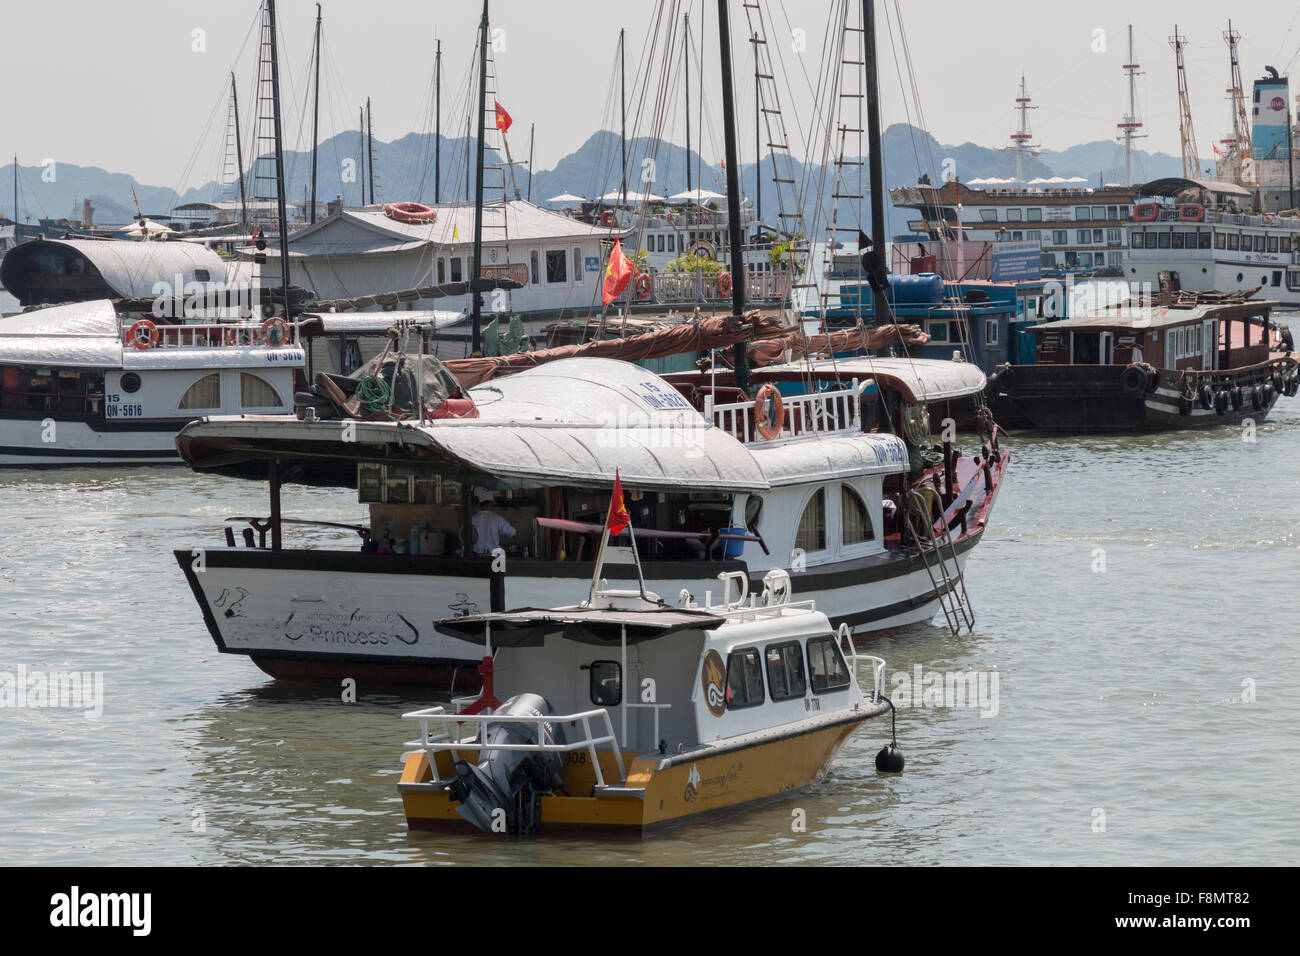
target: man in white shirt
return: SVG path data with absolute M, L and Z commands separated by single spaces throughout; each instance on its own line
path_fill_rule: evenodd
M 471 519 L 471 523 L 474 533 L 473 554 L 487 556 L 500 546 L 501 535 L 513 537 L 517 534 L 516 530 L 499 514 L 494 511 L 494 497 L 490 491 L 481 487 L 475 487 L 474 492 L 479 504 L 478 509 Z

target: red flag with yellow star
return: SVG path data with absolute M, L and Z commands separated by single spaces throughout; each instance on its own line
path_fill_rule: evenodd
M 506 110 L 499 102 L 494 100 L 496 123 L 497 128 L 503 133 L 507 133 L 512 123 L 512 119 Z
M 630 525 L 630 517 L 626 508 L 619 474 L 616 469 L 616 477 L 611 497 L 610 507 L 606 522 L 608 533 L 613 534 L 618 534 Z
M 616 239 L 610 254 L 602 295 L 602 305 L 607 306 L 616 299 L 626 288 L 633 276 L 634 270 L 632 261 L 626 257 L 622 251 L 620 240 Z

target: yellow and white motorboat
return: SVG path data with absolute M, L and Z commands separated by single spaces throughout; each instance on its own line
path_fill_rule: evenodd
M 403 715 L 420 724 L 420 736 L 408 745 L 400 788 L 410 829 L 467 828 L 503 833 L 609 830 L 640 834 L 667 825 L 717 816 L 812 785 L 823 777 L 843 743 L 860 724 L 893 710 L 883 693 L 885 661 L 858 654 L 811 601 L 791 602 L 789 575 L 777 570 L 768 574 L 762 595 L 749 595 L 744 573 L 721 574 L 722 602 L 715 604 L 709 592 L 700 607 L 686 594 L 675 608 L 645 590 L 593 590 L 591 600 L 569 608 L 521 610 L 448 619 L 435 625 L 445 635 L 484 646 L 484 690 L 478 698 L 461 700 L 459 713 L 436 707 Z M 901 769 L 901 756 L 890 744 L 876 761 L 882 769 Z M 861 667 L 871 676 L 866 694 L 856 678 Z

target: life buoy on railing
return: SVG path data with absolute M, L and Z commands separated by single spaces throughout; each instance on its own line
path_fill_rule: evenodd
M 617 227 L 617 220 L 613 211 L 606 210 L 601 213 L 599 223 L 602 227 L 609 228 L 613 228 Z
M 642 272 L 638 274 L 636 281 L 636 294 L 639 299 L 646 299 L 650 297 L 653 289 L 653 281 L 651 275 L 647 272 Z
M 1205 214 L 1205 210 L 1203 205 L 1199 203 L 1185 203 L 1179 206 L 1178 215 L 1179 222 L 1199 222 L 1204 220 Z
M 732 279 L 730 273 L 724 272 L 718 276 L 716 283 L 716 288 L 718 295 L 724 297 L 730 295 L 732 290 Z
M 268 347 L 279 348 L 289 343 L 290 337 L 290 328 L 287 322 L 281 317 L 272 317 L 261 326 L 261 335 L 263 340 Z
M 775 386 L 769 383 L 763 385 L 758 391 L 753 408 L 756 430 L 761 437 L 768 440 L 778 437 L 782 432 L 785 420 L 785 410 L 781 394 Z M 774 402 L 772 414 L 768 411 L 769 401 Z
M 416 202 L 385 203 L 383 209 L 386 216 L 400 222 L 414 224 L 435 222 L 437 217 L 437 210 L 432 207 Z
M 1134 221 L 1141 222 L 1151 222 L 1157 220 L 1159 213 L 1159 209 L 1156 203 L 1142 203 L 1134 206 L 1132 217 Z
M 130 342 L 136 349 L 145 350 L 152 348 L 158 344 L 161 334 L 156 325 L 148 319 L 140 319 L 130 326 L 127 335 Z

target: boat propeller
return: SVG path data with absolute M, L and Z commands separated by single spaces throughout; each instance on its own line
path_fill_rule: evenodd
M 897 747 L 896 740 L 896 708 L 888 697 L 881 696 L 882 700 L 889 704 L 891 713 L 891 742 L 883 747 L 877 754 L 875 760 L 876 769 L 880 773 L 899 774 L 903 772 L 905 762 L 903 754 Z

